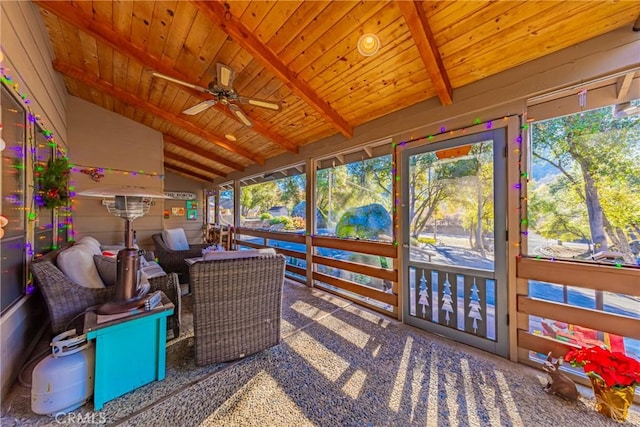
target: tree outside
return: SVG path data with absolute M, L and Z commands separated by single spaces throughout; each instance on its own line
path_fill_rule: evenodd
M 532 177 L 529 188 L 528 228 L 533 237 L 528 246 L 528 254 L 552 256 L 556 258 L 593 259 L 634 265 L 640 261 L 640 158 L 640 116 L 614 117 L 611 107 L 606 107 L 538 122 L 531 125 L 532 164 Z

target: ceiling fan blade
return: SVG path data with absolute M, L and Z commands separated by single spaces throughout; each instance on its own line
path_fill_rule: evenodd
M 277 102 L 253 98 L 242 97 L 238 97 L 238 101 L 244 104 L 248 104 L 277 111 L 281 110 L 281 104 Z
M 221 63 L 217 63 L 216 67 L 217 73 L 217 84 L 224 89 L 228 90 L 232 90 L 232 84 L 235 78 L 235 71 L 230 67 L 226 65 Z
M 197 90 L 202 92 L 209 93 L 209 90 L 203 87 L 179 80 L 163 74 L 155 72 L 152 72 L 152 75 L 172 82 L 178 84 Z
M 182 113 L 189 115 L 195 115 L 203 111 L 216 104 L 218 102 L 215 100 L 206 100 L 195 105 L 183 111 Z
M 230 103 L 229 102 L 228 107 L 232 112 L 239 120 L 241 122 L 246 126 L 250 127 L 254 124 L 251 120 L 240 107 L 234 104 Z

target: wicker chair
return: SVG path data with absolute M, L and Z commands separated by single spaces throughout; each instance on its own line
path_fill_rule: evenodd
M 67 247 L 63 247 L 33 261 L 29 266 L 36 284 L 41 291 L 47 305 L 51 321 L 53 333 L 57 334 L 71 328 L 75 327 L 77 331 L 82 331 L 84 318 L 80 315 L 89 307 L 113 300 L 115 296 L 115 286 L 97 289 L 83 287 L 71 281 L 55 264 L 58 254 Z M 151 291 L 162 290 L 175 306 L 174 313 L 168 318 L 167 329 L 172 329 L 174 338 L 179 337 L 181 319 L 180 315 L 181 307 L 181 294 L 177 274 L 169 273 L 165 276 L 149 279 Z
M 200 261 L 190 266 L 191 286 L 193 301 L 194 335 L 195 341 L 195 361 L 198 366 L 238 359 L 258 352 L 276 345 L 280 342 L 281 304 L 285 265 L 285 257 L 280 254 L 260 254 L 249 258 Z
M 207 244 L 190 244 L 188 250 L 174 250 L 169 248 L 165 243 L 162 237 L 161 233 L 151 235 L 155 246 L 155 254 L 160 265 L 166 272 L 174 272 L 178 274 L 182 282 L 186 282 L 189 281 L 188 272 L 189 274 L 189 266 L 185 263 L 185 259 L 198 257 L 202 256 L 202 249 L 207 247 Z

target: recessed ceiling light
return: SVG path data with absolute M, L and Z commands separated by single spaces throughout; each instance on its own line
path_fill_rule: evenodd
M 230 134 L 226 134 L 224 135 L 227 140 L 232 141 L 236 141 L 237 139 L 234 135 Z
M 379 50 L 380 46 L 380 40 L 376 35 L 371 33 L 367 33 L 362 35 L 359 39 L 357 43 L 357 48 L 359 53 L 364 56 L 371 56 L 375 54 Z

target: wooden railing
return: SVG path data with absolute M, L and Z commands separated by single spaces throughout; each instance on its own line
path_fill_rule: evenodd
M 529 281 L 532 280 L 598 291 L 605 291 L 635 298 L 640 297 L 640 270 L 632 268 L 619 268 L 607 265 L 521 258 L 517 262 L 517 327 L 518 361 L 526 364 L 539 365 L 529 357 L 529 351 L 544 354 L 551 352 L 554 357 L 560 357 L 577 345 L 530 332 L 530 316 L 535 316 L 612 334 L 640 340 L 640 319 L 624 315 L 612 313 L 560 303 L 540 300 L 529 296 Z M 584 377 L 574 376 L 574 380 L 586 384 Z M 640 311 L 640 299 L 636 303 Z
M 276 245 L 270 245 L 269 240 L 283 241 L 293 243 L 306 244 L 306 239 L 304 235 L 282 232 L 272 232 L 241 227 L 238 227 L 235 232 L 235 242 L 236 246 L 243 246 L 257 249 L 266 248 L 273 248 L 276 252 L 298 260 L 306 260 L 306 252 L 301 252 L 279 247 Z M 305 280 L 300 278 L 299 276 L 306 278 L 306 269 L 292 264 L 288 262 L 286 266 L 286 271 L 296 275 L 288 275 L 289 278 L 306 284 Z M 250 236 L 257 237 L 262 239 L 262 243 L 258 243 L 242 240 L 242 236 Z
M 239 227 L 236 231 L 236 246 L 256 248 L 273 248 L 277 252 L 296 260 L 305 261 L 310 260 L 310 266 L 304 267 L 287 263 L 286 270 L 289 278 L 306 283 L 302 278 L 308 278 L 310 273 L 313 285 L 329 292 L 334 293 L 377 311 L 398 316 L 398 272 L 394 267 L 397 257 L 397 247 L 391 243 L 385 243 L 347 239 L 325 236 L 314 236 L 310 238 L 310 247 L 305 247 L 305 252 L 292 250 L 274 245 L 272 241 L 279 241 L 302 244 L 307 244 L 307 236 L 292 233 L 280 232 L 275 232 Z M 353 261 L 337 259 L 315 254 L 313 248 L 324 248 L 352 252 L 365 255 L 389 258 L 390 260 L 388 268 L 369 265 Z M 381 281 L 388 289 L 388 291 L 323 272 L 323 267 L 335 268 L 341 271 L 361 275 L 370 282 L 375 281 Z M 260 243 L 243 239 L 243 236 L 250 236 L 262 239 Z M 307 253 L 314 253 L 311 257 L 307 259 Z

